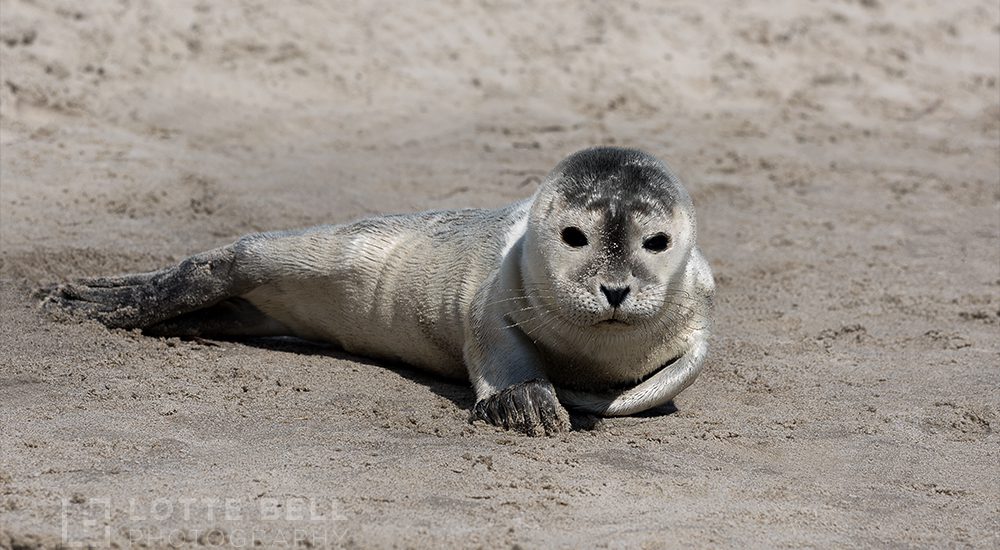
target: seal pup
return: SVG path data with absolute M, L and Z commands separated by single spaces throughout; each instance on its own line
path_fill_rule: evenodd
M 531 198 L 499 209 L 463 209 L 377 217 L 346 224 L 248 235 L 227 246 L 197 254 L 171 267 L 153 272 L 83 279 L 42 289 L 43 308 L 69 310 L 117 328 L 138 328 L 154 336 L 293 336 L 332 343 L 353 354 L 401 361 L 437 375 L 468 378 L 477 394 L 474 416 L 501 427 L 533 435 L 554 434 L 570 428 L 566 406 L 605 416 L 627 415 L 664 404 L 692 383 L 703 367 L 715 284 L 708 264 L 696 245 L 695 211 L 689 195 L 669 168 L 651 155 L 629 148 L 597 147 L 576 152 L 556 165 Z

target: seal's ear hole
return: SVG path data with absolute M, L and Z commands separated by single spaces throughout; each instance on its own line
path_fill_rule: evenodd
M 570 246 L 576 248 L 585 246 L 589 243 L 585 235 L 579 228 L 570 226 L 563 229 L 561 233 L 561 237 L 564 242 Z
M 652 252 L 661 252 L 667 249 L 670 244 L 670 237 L 664 233 L 659 233 L 644 240 L 643 244 L 643 248 Z

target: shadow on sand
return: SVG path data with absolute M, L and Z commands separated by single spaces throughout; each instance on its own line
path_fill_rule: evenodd
M 450 401 L 462 410 L 471 411 L 475 403 L 475 396 L 466 380 L 442 378 L 424 373 L 405 363 L 385 360 L 379 360 L 350 354 L 332 345 L 293 337 L 280 336 L 276 337 L 230 339 L 226 338 L 215 338 L 208 340 L 197 338 L 193 340 L 209 343 L 213 340 L 235 342 L 260 349 L 311 356 L 322 356 L 389 369 L 405 379 L 427 387 L 436 394 Z M 596 415 L 570 409 L 572 429 L 588 431 L 598 429 L 605 419 Z M 632 415 L 641 418 L 653 418 L 671 415 L 678 411 L 672 400 L 671 401 L 657 407 Z
M 351 354 L 329 344 L 315 342 L 294 337 L 278 337 L 225 339 L 260 349 L 313 356 L 323 356 L 388 369 L 408 380 L 425 386 L 438 395 L 449 400 L 462 409 L 470 410 L 476 401 L 467 380 L 442 378 L 424 373 L 405 363 L 370 358 Z

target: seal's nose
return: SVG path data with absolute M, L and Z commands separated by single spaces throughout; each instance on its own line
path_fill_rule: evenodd
M 600 288 L 606 297 L 608 302 L 612 307 L 617 308 L 626 298 L 630 291 L 630 287 L 610 288 L 601 285 Z

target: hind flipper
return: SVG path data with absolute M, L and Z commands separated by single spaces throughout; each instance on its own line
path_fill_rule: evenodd
M 325 226 L 300 231 L 249 235 L 230 245 L 193 256 L 172 267 L 153 272 L 82 279 L 69 283 L 50 286 L 37 293 L 45 309 L 79 315 L 96 320 L 112 328 L 147 328 L 243 295 L 264 284 L 284 280 L 325 276 L 336 262 L 329 260 L 331 251 L 339 250 L 337 226 Z M 191 317 L 184 321 L 193 327 L 197 324 Z
M 41 290 L 43 309 L 58 309 L 97 320 L 112 328 L 144 328 L 175 316 L 211 305 L 238 293 L 241 282 L 234 272 L 236 256 L 234 249 L 230 246 L 196 255 L 175 266 L 154 272 L 118 276 L 83 279 L 70 283 L 55 285 Z

